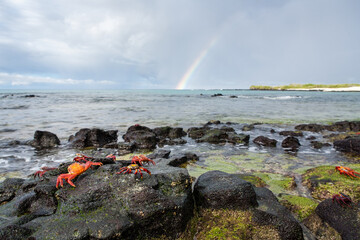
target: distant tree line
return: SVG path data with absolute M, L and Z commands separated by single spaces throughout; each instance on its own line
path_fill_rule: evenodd
M 305 89 L 324 88 L 342 88 L 355 87 L 360 87 L 360 84 L 315 84 L 288 84 L 290 85 L 276 86 L 267 86 L 257 85 L 259 86 L 254 85 L 250 86 L 250 89 L 253 90 L 280 90 L 299 89 Z

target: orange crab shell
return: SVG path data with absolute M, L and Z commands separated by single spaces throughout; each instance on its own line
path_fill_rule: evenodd
M 99 162 L 95 162 L 87 161 L 86 163 L 82 163 L 76 162 L 72 164 L 68 167 L 68 173 L 66 174 L 60 174 L 57 179 L 56 187 L 57 189 L 59 185 L 63 187 L 63 181 L 61 180 L 65 179 L 71 186 L 76 187 L 74 183 L 71 180 L 75 178 L 77 176 L 81 174 L 94 165 L 99 165 L 99 166 L 103 165 L 103 164 Z
M 156 165 L 154 161 L 149 158 L 148 158 L 144 155 L 140 154 L 142 155 L 136 156 L 134 156 L 131 161 L 132 164 L 137 164 L 141 166 L 143 165 L 143 162 L 149 163 L 153 163 L 151 164 Z

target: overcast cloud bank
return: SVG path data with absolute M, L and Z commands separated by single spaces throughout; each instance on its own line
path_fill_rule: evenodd
M 184 88 L 247 88 L 251 85 L 282 85 L 290 83 L 360 83 L 360 14 L 360 2 L 355 0 L 336 1 L 332 0 L 243 1 L 233 0 L 219 1 L 211 0 L 189 1 L 162 0 L 122 1 L 115 0 L 95 1 L 45 1 L 5 0 L 0 3 L 0 88 L 28 88 L 44 86 L 49 88 L 68 87 L 111 88 L 175 88 L 186 74 Z

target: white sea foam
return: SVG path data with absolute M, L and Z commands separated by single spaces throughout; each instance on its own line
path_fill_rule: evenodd
M 300 96 L 264 96 L 264 99 L 278 100 L 282 100 L 295 99 L 300 99 L 304 97 Z

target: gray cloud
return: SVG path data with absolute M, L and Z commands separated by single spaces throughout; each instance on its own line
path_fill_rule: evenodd
M 360 48 L 358 44 L 360 37 L 360 2 L 353 0 L 338 1 L 332 0 L 305 1 L 301 0 L 263 1 L 247 1 L 229 0 L 225 1 L 205 0 L 196 1 L 154 0 L 132 1 L 128 0 L 82 1 L 45 1 L 5 0 L 0 3 L 0 88 L 11 88 L 14 76 L 22 76 L 28 84 L 37 83 L 40 75 L 51 88 L 51 83 L 57 84 L 73 85 L 63 79 L 74 79 L 90 83 L 94 86 L 98 84 L 113 82 L 111 88 L 175 88 L 181 79 L 197 58 L 206 50 L 206 54 L 189 77 L 186 88 L 247 88 L 253 84 L 277 85 L 291 83 L 360 83 Z M 209 49 L 205 49 L 214 38 L 215 42 Z

